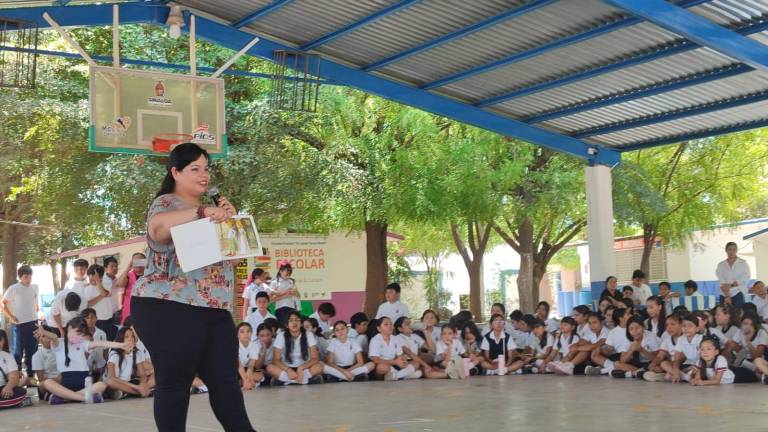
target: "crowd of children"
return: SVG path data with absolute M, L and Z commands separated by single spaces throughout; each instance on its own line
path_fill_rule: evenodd
M 352 315 L 349 323 L 333 319 L 337 312 L 331 303 L 321 303 L 313 315 L 305 317 L 286 302 L 278 310 L 281 320 L 267 310 L 270 302 L 299 296 L 288 265 L 281 265 L 277 283 L 267 284 L 270 276 L 259 269 L 252 274 L 253 282 L 244 293 L 246 311 L 237 328 L 240 361 L 236 364 L 243 392 L 268 386 L 380 380 L 390 381 L 420 379 L 464 379 L 475 376 L 536 374 L 581 375 L 709 385 L 757 382 L 768 384 L 768 328 L 762 315 L 768 302 L 763 282 L 754 283 L 755 303 L 746 303 L 740 308 L 724 303 L 709 311 L 687 311 L 684 306 L 670 307 L 668 289 L 639 301 L 630 285 L 619 291 L 614 277 L 608 278 L 596 312 L 587 306 L 576 306 L 570 315 L 557 321 L 549 317 L 550 305 L 541 301 L 532 315 L 516 310 L 507 315 L 503 304 L 493 304 L 489 321 L 478 327 L 469 311 L 461 311 L 441 326 L 437 312 L 424 310 L 419 323 L 412 323 L 406 306 L 399 301 L 400 287 L 396 282 L 385 287 L 385 301 L 371 320 L 362 311 Z M 112 302 L 101 281 L 104 269 L 93 264 L 83 272 L 88 284 L 68 289 L 78 295 L 64 295 L 53 326 L 38 324 L 32 333 L 40 347 L 32 354 L 26 378 L 21 372 L 20 361 L 9 354 L 9 336 L 0 329 L 0 408 L 32 404 L 26 387 L 36 385 L 38 399 L 54 405 L 69 402 L 101 403 L 105 398 L 151 397 L 154 385 L 152 361 L 128 317 L 112 337 L 106 330 L 107 307 L 100 313 L 99 306 L 102 301 Z M 192 393 L 206 392 L 205 384 L 196 378 L 191 389 Z

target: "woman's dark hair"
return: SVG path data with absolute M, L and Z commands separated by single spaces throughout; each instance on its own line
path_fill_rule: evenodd
M 590 308 L 588 306 L 584 305 L 579 305 L 575 307 L 572 310 L 579 313 L 580 314 L 585 316 L 589 314 L 590 310 Z
M 645 326 L 643 320 L 639 317 L 633 316 L 628 320 L 626 328 L 626 336 L 629 341 L 632 342 L 634 341 L 634 338 L 631 336 L 629 328 L 632 323 L 638 324 L 639 326 L 645 330 Z
M 9 342 L 8 336 L 6 331 L 4 329 L 0 329 L 0 341 L 2 341 L 2 349 L 0 349 L 0 351 L 4 351 L 8 353 L 10 353 Z
M 571 325 L 573 329 L 577 329 L 577 324 L 575 320 L 571 317 L 570 316 L 566 316 L 561 320 L 561 324 L 567 324 Z M 571 333 L 569 336 L 568 345 L 570 346 L 572 344 L 574 336 L 575 336 L 575 331 L 571 331 Z M 562 345 L 561 338 L 562 334 L 558 336 L 557 346 L 558 350 L 560 349 Z
M 742 319 L 746 316 L 751 314 L 754 315 L 759 315 L 757 308 L 757 307 L 754 303 L 748 302 L 743 304 L 741 309 L 742 315 Z
M 699 349 L 703 343 L 708 342 L 712 343 L 717 351 L 719 355 L 721 349 L 720 342 L 719 338 L 714 335 L 705 335 L 700 343 Z M 709 365 L 704 359 L 700 357 L 698 368 L 704 379 L 710 379 L 707 375 L 707 369 Z M 717 355 L 712 361 L 712 365 L 717 361 Z
M 288 262 L 280 265 L 278 269 L 278 273 L 277 274 L 275 280 L 279 282 L 280 279 L 282 279 L 281 272 L 284 270 L 288 270 L 291 276 L 293 271 L 292 265 Z M 290 280 L 295 282 L 294 279 L 289 277 L 287 280 Z
M 68 354 L 69 350 L 68 343 L 69 345 L 68 336 L 68 328 L 73 328 L 78 332 L 85 336 L 92 336 L 84 318 L 80 316 L 76 316 L 69 321 L 66 326 L 64 330 L 64 340 L 65 362 L 65 366 L 69 367 L 70 363 L 70 359 Z
M 204 156 L 210 162 L 210 157 L 207 151 L 196 144 L 192 143 L 184 143 L 176 146 L 170 153 L 168 158 L 166 175 L 163 181 L 160 189 L 154 198 L 174 192 L 176 184 L 172 174 L 172 168 L 181 171 L 194 161 L 198 160 L 200 156 Z
M 657 328 L 656 335 L 660 338 L 666 330 L 666 308 L 664 302 L 665 301 L 658 296 L 650 296 L 646 301 L 646 303 L 650 301 L 655 302 L 659 307 L 658 323 Z M 647 321 L 647 330 L 652 331 L 652 319 L 649 317 Z
M 257 328 L 256 332 L 257 336 L 262 330 L 268 330 L 270 333 L 270 335 L 273 331 L 273 329 L 268 325 L 264 322 L 262 322 Z
M 601 312 L 597 311 L 590 311 L 587 316 L 587 319 L 594 317 L 596 318 L 602 323 L 604 320 L 605 319 Z
M 492 307 L 490 308 L 493 309 L 494 307 L 498 307 L 501 309 L 502 313 L 502 315 L 506 315 L 506 308 L 504 304 L 502 303 L 493 303 Z
M 438 315 L 434 310 L 430 309 L 427 309 L 422 313 L 421 320 L 423 322 L 426 315 L 431 314 L 435 317 L 436 323 L 438 325 L 440 320 Z
M 613 313 L 612 318 L 615 325 L 619 326 L 621 318 L 622 318 L 626 315 L 630 315 L 630 309 L 628 308 L 616 308 Z
M 546 301 L 540 301 L 537 305 L 536 309 L 537 309 L 543 306 L 545 307 L 545 308 L 548 315 L 551 309 L 551 308 L 550 304 Z
M 720 328 L 724 335 L 726 333 L 734 326 L 737 326 L 739 323 L 739 318 L 736 309 L 730 304 L 720 304 L 715 307 L 712 312 L 713 317 L 715 315 L 718 309 L 729 316 L 729 321 L 726 327 Z
M 131 327 L 124 327 L 117 331 L 115 338 L 115 342 L 123 343 L 125 340 L 125 336 L 128 331 L 132 331 Z M 132 353 L 131 378 L 137 375 L 136 366 L 136 361 L 137 353 L 138 349 L 134 346 Z M 123 349 L 115 349 L 118 355 L 118 363 L 115 368 L 121 368 L 126 354 Z M 137 339 L 135 333 L 134 334 L 134 339 Z M 121 375 L 118 373 L 116 369 L 117 375 Z
M 630 298 L 623 298 L 619 300 L 622 303 L 624 303 L 627 309 L 632 309 L 633 311 L 635 306 L 633 300 Z
M 754 341 L 759 333 L 762 329 L 762 321 L 758 315 L 754 314 L 745 314 L 742 320 L 742 326 L 745 320 L 750 320 L 755 331 L 754 331 L 750 341 Z
M 546 332 L 546 325 L 544 321 L 540 319 L 536 319 L 529 327 L 531 331 L 532 332 L 535 328 L 540 327 L 541 327 L 545 328 L 545 332 L 539 340 L 539 345 L 541 349 L 547 348 L 546 347 L 548 339 L 548 332 Z
M 490 317 L 489 321 L 489 325 L 492 325 L 493 321 L 498 318 L 499 318 L 504 322 L 505 320 L 503 316 L 503 315 L 498 314 L 494 314 Z M 521 321 L 523 317 L 521 316 L 519 320 Z M 501 330 L 505 331 L 504 329 Z
M 285 343 L 285 347 L 284 358 L 288 359 L 293 351 L 293 345 L 294 341 L 289 329 L 288 328 L 288 322 L 292 316 L 301 319 L 301 315 L 296 311 L 291 311 L 286 318 L 285 326 L 283 335 Z M 302 358 L 306 362 L 309 358 L 309 348 L 306 333 L 306 331 L 302 325 L 299 328 L 300 336 L 299 334 Z
M 305 318 L 303 322 L 310 322 L 313 327 L 315 328 L 314 335 L 317 336 L 322 337 L 323 333 L 322 334 L 322 330 L 319 326 L 319 321 L 315 318 Z
M 369 341 L 379 333 L 378 328 L 380 324 L 381 319 L 375 318 L 371 319 L 370 318 L 369 324 L 366 331 L 366 335 Z
M 400 316 L 394 323 L 394 333 L 395 335 L 399 335 L 401 333 L 400 329 L 408 318 L 404 316 Z
M 618 280 L 617 279 L 615 276 L 608 276 L 605 280 L 605 284 L 607 285 L 610 281 L 612 279 Z
M 468 329 L 470 333 L 474 335 L 476 343 L 478 343 L 482 340 L 482 336 L 481 333 L 475 323 L 470 321 L 470 322 L 465 323 L 461 329 L 461 335 L 463 339 L 464 337 L 464 332 Z

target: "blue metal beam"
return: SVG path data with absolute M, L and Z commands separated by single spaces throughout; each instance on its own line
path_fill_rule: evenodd
M 343 27 L 319 38 L 302 45 L 299 49 L 303 51 L 308 51 L 316 48 L 333 40 L 364 26 L 397 12 L 414 4 L 422 0 L 402 0 L 390 6 Z
M 372 71 L 424 51 L 429 50 L 501 23 L 547 6 L 559 0 L 535 0 L 491 17 L 471 25 L 426 42 L 370 64 L 362 68 L 366 72 Z
M 602 135 L 648 125 L 657 124 L 679 119 L 737 107 L 768 100 L 768 91 L 763 91 L 749 95 L 703 104 L 662 113 L 629 120 L 599 127 L 586 129 L 575 132 L 569 136 L 580 139 L 592 136 Z
M 597 145 L 591 145 L 579 140 L 485 111 L 454 100 L 368 74 L 360 70 L 321 58 L 320 76 L 338 84 L 356 88 L 391 100 L 465 123 L 581 158 L 589 162 L 612 166 L 620 163 L 620 155 L 617 151 Z M 27 8 L 11 9 L 17 18 L 38 20 L 42 29 L 49 25 L 41 18 L 43 12 L 49 12 L 61 25 L 78 26 L 89 26 L 109 25 L 112 19 L 111 6 L 82 5 L 63 9 L 72 12 L 65 16 L 59 14 L 57 8 Z M 197 36 L 201 39 L 236 50 L 240 49 L 253 39 L 253 35 L 202 17 L 197 17 Z M 120 13 L 131 17 L 139 14 L 134 9 L 147 9 L 151 11 L 146 22 L 162 25 L 167 19 L 167 8 L 132 5 L 123 5 Z M 273 60 L 273 53 L 278 50 L 291 50 L 291 48 L 263 37 L 248 53 L 269 60 Z M 160 13 L 157 8 L 165 10 Z
M 618 104 L 649 97 L 685 88 L 727 78 L 754 71 L 753 67 L 743 64 L 735 64 L 703 73 L 696 74 L 672 80 L 632 89 L 616 93 L 584 102 L 533 115 L 524 120 L 529 123 L 538 123 Z
M 62 26 L 104 26 L 112 24 L 112 4 L 95 4 L 86 6 L 78 5 L 63 7 L 15 8 L 2 8 L 2 14 L 4 18 L 25 20 L 36 23 L 39 28 L 48 28 L 51 26 L 42 17 L 43 12 L 48 12 L 51 17 Z M 120 5 L 120 24 L 144 23 L 151 22 L 164 24 L 169 13 L 169 8 L 155 4 L 137 3 L 125 3 Z M 83 7 L 89 7 L 88 13 L 84 13 Z M 106 21 L 103 16 L 109 17 Z
M 483 108 L 516 98 L 525 96 L 587 79 L 610 72 L 634 66 L 700 48 L 696 43 L 684 40 L 676 44 L 651 52 L 592 69 L 525 87 L 477 102 L 475 106 Z M 768 30 L 768 22 L 759 22 L 735 30 L 742 35 L 748 35 Z
M 119 63 L 124 64 L 155 67 L 159 68 L 176 70 L 189 71 L 190 65 L 150 61 L 126 58 L 121 58 Z M 251 78 L 269 79 L 273 78 L 272 74 L 237 70 L 229 68 L 222 73 L 226 75 L 250 77 Z M 41 55 L 78 59 L 82 59 L 81 54 L 61 51 L 42 50 L 38 49 L 36 54 Z M 0 51 L 5 51 L 31 53 L 36 51 L 32 49 L 14 47 L 0 46 Z M 112 56 L 92 55 L 90 57 L 96 61 L 105 62 L 112 64 Z M 212 67 L 198 66 L 197 71 L 213 73 L 218 69 Z M 328 86 L 334 84 L 326 80 L 321 83 Z M 290 80 L 294 77 L 285 77 Z
M 708 129 L 704 131 L 695 132 L 688 134 L 662 138 L 640 142 L 620 147 L 615 147 L 616 151 L 625 152 L 639 150 L 677 143 L 681 142 L 708 138 L 721 135 L 751 130 L 766 127 L 768 127 L 768 119 L 762 119 L 743 123 L 716 128 Z
M 236 28 L 240 28 L 249 24 L 268 14 L 269 14 L 279 9 L 293 1 L 294 0 L 276 0 L 268 5 L 249 14 L 234 22 L 232 26 Z
M 602 0 L 606 3 L 624 9 L 657 25 L 697 43 L 740 61 L 757 69 L 768 70 L 768 46 L 739 34 L 702 17 L 685 10 L 664 0 Z
M 500 67 L 507 66 L 558 49 L 624 28 L 643 22 L 641 18 L 631 17 L 616 21 L 559 39 L 544 44 L 518 53 L 513 54 L 495 61 L 474 67 L 470 69 L 452 74 L 421 86 L 422 89 L 428 90 L 444 86 L 470 77 L 479 74 L 491 71 Z M 689 8 L 712 0 L 684 0 L 679 3 L 680 7 Z

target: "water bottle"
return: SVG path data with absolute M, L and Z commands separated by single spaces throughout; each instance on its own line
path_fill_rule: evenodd
M 93 402 L 93 392 L 92 385 L 93 383 L 92 378 L 90 375 L 85 378 L 84 385 L 85 397 L 85 401 L 83 401 L 87 404 L 92 404 Z
M 497 358 L 497 370 L 499 375 L 506 375 L 507 370 L 506 369 L 505 361 L 505 357 L 503 354 L 499 354 Z

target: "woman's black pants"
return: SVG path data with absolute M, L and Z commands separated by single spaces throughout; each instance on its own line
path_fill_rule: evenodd
M 238 343 L 232 315 L 226 310 L 192 306 L 172 301 L 150 298 L 132 297 L 131 302 L 132 319 L 139 337 L 148 349 L 155 372 L 156 388 L 154 394 L 154 416 L 158 430 L 162 432 L 185 431 L 191 384 L 196 376 L 200 377 L 208 388 L 210 404 L 216 417 L 226 431 L 254 431 L 248 418 L 241 389 L 237 381 Z

